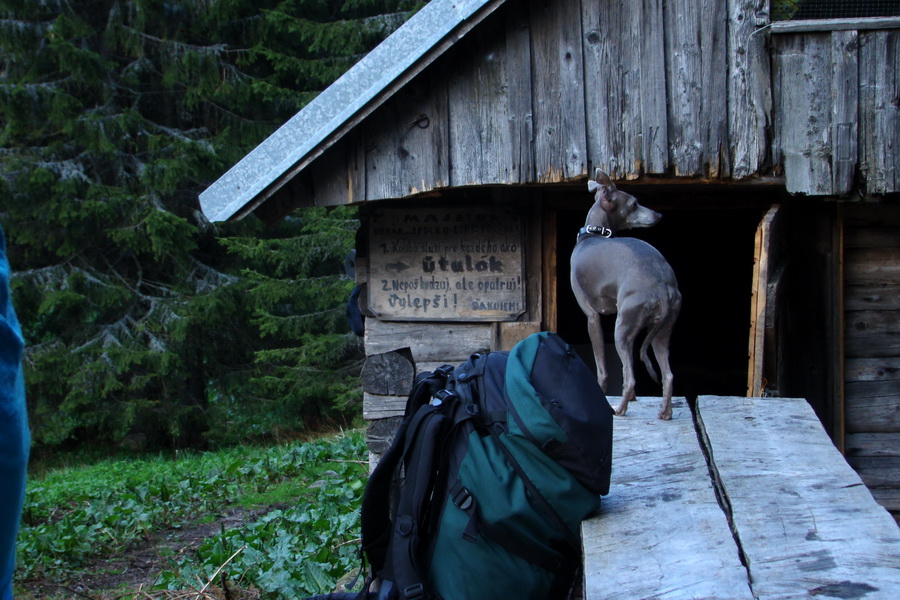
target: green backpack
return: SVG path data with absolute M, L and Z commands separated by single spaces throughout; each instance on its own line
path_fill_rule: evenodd
M 372 473 L 362 502 L 362 551 L 370 564 L 377 594 L 360 594 L 380 600 L 411 600 L 416 599 L 471 600 L 504 598 L 557 600 L 568 597 L 581 567 L 579 524 L 599 508 L 600 496 L 609 492 L 612 440 L 612 411 L 593 374 L 568 344 L 555 334 L 542 331 L 521 341 L 511 351 L 475 354 L 457 368 L 446 365 L 430 373 L 420 374 L 409 396 L 405 415 L 391 446 Z

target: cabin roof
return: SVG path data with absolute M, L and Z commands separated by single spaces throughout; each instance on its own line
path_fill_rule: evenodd
M 451 46 L 501 4 L 505 0 L 432 0 L 318 96 L 199 195 L 202 212 L 212 221 L 239 219 L 250 213 L 378 106 Z

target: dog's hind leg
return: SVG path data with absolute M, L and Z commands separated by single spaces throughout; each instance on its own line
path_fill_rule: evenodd
M 672 408 L 671 404 L 673 392 L 673 386 L 674 378 L 669 361 L 669 342 L 670 332 L 666 331 L 654 338 L 651 343 L 655 357 L 660 367 L 662 384 L 663 399 L 660 411 L 658 417 L 663 420 L 670 420 L 672 416 Z
M 605 355 L 604 342 L 600 316 L 597 312 L 591 311 L 587 314 L 588 320 L 588 329 L 595 361 L 599 386 L 605 394 L 608 377 L 605 364 Z
M 642 324 L 635 325 L 635 320 L 626 314 L 621 313 L 617 316 L 615 330 L 615 345 L 622 364 L 623 383 L 622 398 L 619 406 L 615 411 L 617 415 L 622 416 L 627 412 L 629 402 L 636 398 L 635 389 L 636 382 L 634 373 L 633 354 L 634 342 L 637 335 L 642 328 Z
M 670 342 L 672 331 L 680 309 L 680 298 L 677 299 L 669 313 L 665 316 L 662 326 L 655 332 L 650 342 L 655 357 L 660 367 L 663 398 L 661 409 L 658 416 L 663 420 L 670 420 L 672 416 L 672 402 L 674 377 L 669 363 L 670 351 Z

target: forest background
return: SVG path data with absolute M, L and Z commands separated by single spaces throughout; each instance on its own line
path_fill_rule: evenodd
M 345 305 L 353 283 L 342 267 L 359 222 L 352 208 L 301 210 L 270 228 L 251 217 L 236 223 L 210 223 L 199 210 L 198 194 L 426 3 L 414 0 L 0 0 L 0 221 L 8 237 L 14 301 L 27 343 L 25 362 L 29 415 L 35 456 L 46 456 L 62 449 L 129 449 L 200 448 L 257 440 L 277 440 L 303 431 L 348 423 L 361 414 L 358 378 L 362 347 L 345 319 Z

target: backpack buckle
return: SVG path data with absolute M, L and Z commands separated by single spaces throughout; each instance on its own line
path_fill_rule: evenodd
M 474 503 L 474 499 L 469 491 L 464 487 L 460 486 L 457 490 L 450 492 L 453 494 L 452 501 L 457 507 L 464 511 L 468 511 Z
M 433 370 L 433 373 L 441 375 L 445 377 L 449 376 L 452 371 L 454 370 L 454 366 L 448 364 L 444 364 Z
M 448 399 L 456 396 L 455 392 L 445 389 L 441 389 L 434 393 L 434 397 L 435 399 L 442 403 Z
M 403 598 L 406 600 L 416 600 L 425 598 L 425 593 L 424 586 L 421 582 L 408 587 L 403 590 Z

